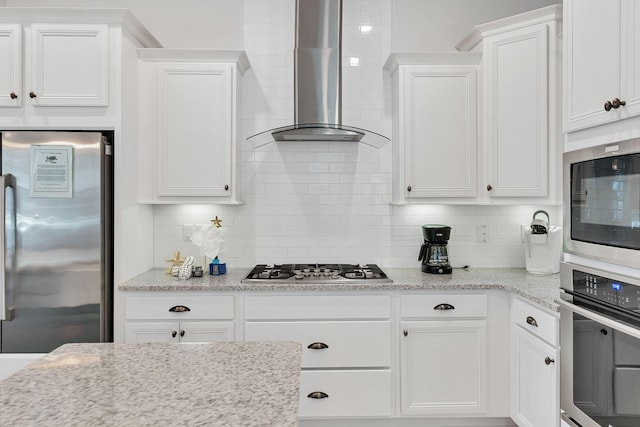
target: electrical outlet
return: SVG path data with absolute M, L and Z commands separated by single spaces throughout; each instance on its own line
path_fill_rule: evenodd
M 489 226 L 487 225 L 478 225 L 477 227 L 478 239 L 480 242 L 485 243 L 489 241 Z
M 194 224 L 184 224 L 183 227 L 183 236 L 184 240 L 188 241 L 190 237 L 196 230 L 196 225 Z

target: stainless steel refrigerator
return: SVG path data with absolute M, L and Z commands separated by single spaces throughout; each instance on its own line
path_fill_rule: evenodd
M 0 231 L 0 266 L 5 265 L 0 274 L 0 353 L 46 353 L 65 343 L 112 341 L 113 319 L 113 232 L 112 215 L 113 195 L 112 133 L 104 132 L 1 131 L 0 135 L 2 146 L 2 186 L 4 195 L 0 207 L 5 219 Z

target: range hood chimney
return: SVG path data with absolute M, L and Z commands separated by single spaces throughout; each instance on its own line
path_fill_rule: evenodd
M 296 0 L 296 27 L 294 57 L 294 120 L 295 124 L 266 131 L 247 138 L 247 142 L 257 147 L 276 141 L 345 141 L 360 142 L 378 148 L 389 142 L 388 138 L 376 133 L 351 126 L 342 125 L 341 90 L 341 77 L 342 55 L 341 47 L 342 29 L 342 0 Z

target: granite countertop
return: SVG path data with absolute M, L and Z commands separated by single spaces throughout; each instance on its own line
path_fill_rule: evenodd
M 348 283 L 306 284 L 295 281 L 277 284 L 269 283 L 240 283 L 251 269 L 229 269 L 226 275 L 214 276 L 206 274 L 202 277 L 183 280 L 167 275 L 163 269 L 154 269 L 139 275 L 119 285 L 120 291 L 246 291 L 250 292 L 261 291 L 368 291 L 423 290 L 453 290 L 498 289 L 514 293 L 552 310 L 557 311 L 559 306 L 553 301 L 559 298 L 559 289 L 560 281 L 559 274 L 549 275 L 536 275 L 527 273 L 525 269 L 515 268 L 496 268 L 456 269 L 449 275 L 425 274 L 418 268 L 382 268 L 394 283 Z
M 196 425 L 219 426 L 296 426 L 297 420 L 301 349 L 300 344 L 288 342 L 224 342 L 226 343 L 65 344 L 0 383 L 0 425 L 77 426 L 119 426 Z

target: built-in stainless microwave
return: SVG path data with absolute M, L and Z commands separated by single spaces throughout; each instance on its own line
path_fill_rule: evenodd
M 564 153 L 564 252 L 607 262 L 636 268 L 640 268 L 640 138 L 617 143 L 598 146 Z

